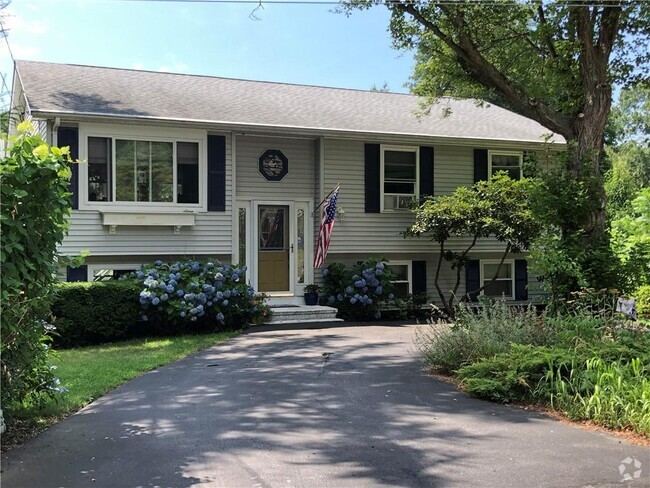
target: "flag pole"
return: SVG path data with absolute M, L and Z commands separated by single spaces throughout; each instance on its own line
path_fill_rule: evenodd
M 340 183 L 338 183 L 336 187 L 331 191 L 328 194 L 319 204 L 314 210 L 312 215 L 316 215 L 316 213 L 318 210 L 327 200 L 334 192 L 340 188 Z

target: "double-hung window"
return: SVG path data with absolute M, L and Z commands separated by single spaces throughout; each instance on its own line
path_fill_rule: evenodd
M 412 293 L 411 272 L 411 261 L 392 261 L 388 266 L 392 274 L 391 282 L 393 286 L 393 292 L 396 297 L 403 298 Z
M 499 269 L 500 260 L 481 260 L 481 286 L 487 285 L 483 291 L 483 295 L 495 298 L 499 298 L 514 299 L 515 284 L 514 261 L 510 260 L 505 260 Z M 496 279 L 490 283 L 490 282 L 496 273 Z
M 382 209 L 407 209 L 419 197 L 419 152 L 417 147 L 382 146 L 381 159 Z
M 517 180 L 522 178 L 523 174 L 522 168 L 523 160 L 523 152 L 511 152 L 489 151 L 489 173 L 490 177 L 500 171 L 506 171 L 511 178 Z

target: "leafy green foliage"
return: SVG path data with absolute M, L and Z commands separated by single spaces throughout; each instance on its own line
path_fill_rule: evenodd
M 504 258 L 510 253 L 520 253 L 529 249 L 532 241 L 539 233 L 540 227 L 531 210 L 528 196 L 530 185 L 529 180 L 514 180 L 508 177 L 506 173 L 498 173 L 488 181 L 481 181 L 470 187 L 458 187 L 452 194 L 427 198 L 415 211 L 415 222 L 405 233 L 405 237 L 416 237 L 425 236 L 438 243 L 440 259 L 435 278 L 436 289 L 448 315 L 454 316 L 454 300 L 461 282 L 461 272 L 471 257 L 470 253 L 480 238 L 493 238 L 505 244 Z M 456 272 L 456 282 L 448 297 L 439 284 L 440 268 L 442 260 L 448 261 Z M 468 246 L 460 251 L 446 248 L 447 241 L 454 236 L 471 238 Z
M 570 419 L 589 420 L 611 428 L 630 429 L 650 437 L 650 362 L 636 358 L 614 361 L 605 361 L 599 356 L 594 356 L 583 362 L 573 361 L 568 372 L 563 375 L 550 369 L 545 379 L 551 391 L 551 405 L 565 413 Z
M 552 289 L 559 294 L 573 290 L 582 283 L 592 286 L 610 286 L 616 277 L 608 241 L 605 210 L 607 201 L 603 182 L 603 148 L 612 99 L 612 86 L 635 87 L 647 81 L 650 70 L 650 52 L 647 48 L 650 38 L 650 5 L 646 2 L 508 2 L 413 2 L 398 0 L 384 3 L 391 12 L 390 30 L 396 47 L 416 50 L 416 63 L 412 87 L 413 92 L 424 97 L 424 113 L 447 116 L 451 115 L 443 97 L 475 99 L 478 105 L 487 106 L 492 103 L 512 110 L 539 122 L 552 133 L 562 135 L 567 143 L 567 157 L 557 161 L 565 172 L 558 185 L 551 185 L 548 201 L 553 204 L 555 196 L 565 197 L 549 208 L 554 210 L 543 246 L 553 245 L 548 251 L 561 250 L 560 262 L 545 262 L 542 274 L 553 280 Z M 623 95 L 621 115 L 626 116 L 630 134 L 647 128 L 647 97 Z M 369 0 L 345 0 L 342 5 L 345 11 L 370 8 L 377 3 Z M 545 255 L 543 247 L 537 255 Z
M 646 320 L 650 320 L 650 285 L 645 285 L 638 288 L 635 291 L 633 295 L 636 300 L 636 307 L 637 313 L 639 317 Z
M 55 344 L 64 347 L 75 347 L 129 339 L 143 333 L 142 327 L 138 327 L 141 314 L 141 307 L 139 301 L 140 285 L 132 282 L 110 281 L 106 282 L 89 282 L 61 283 L 56 286 L 55 298 L 52 304 L 52 314 L 54 315 L 57 332 L 54 338 Z
M 568 301 L 561 315 L 536 314 L 524 309 L 503 310 L 503 305 L 488 306 L 476 312 L 459 315 L 460 320 L 450 328 L 438 325 L 419 333 L 417 344 L 428 365 L 444 373 L 456 373 L 464 389 L 474 396 L 497 402 L 530 402 L 547 404 L 576 419 L 589 419 L 610 427 L 631 428 L 647 436 L 650 432 L 650 333 L 637 327 L 627 328 L 627 323 L 614 311 L 615 292 L 587 290 Z
M 639 285 L 650 284 L 650 188 L 645 188 L 639 192 L 631 203 L 630 213 L 622 216 L 612 222 L 612 248 L 622 265 L 621 270 L 624 275 L 628 289 L 632 290 Z
M 617 104 L 613 107 L 610 119 L 610 130 L 613 136 L 612 145 L 621 145 L 627 142 L 635 142 L 646 148 L 650 142 L 650 87 L 646 84 L 637 84 L 639 85 L 624 88 L 621 92 Z
M 48 323 L 50 293 L 56 270 L 57 247 L 67 231 L 67 218 L 70 212 L 70 196 L 68 184 L 71 174 L 68 148 L 50 147 L 37 135 L 28 121 L 18 125 L 18 135 L 12 140 L 9 155 L 3 159 L 0 168 L 1 233 L 0 256 L 2 263 L 2 284 L 0 312 L 0 325 L 2 329 L 1 367 L 2 389 L 2 406 L 10 411 L 19 403 L 39 401 L 58 392 L 57 381 L 47 359 L 49 346 Z
M 619 281 L 617 261 L 611 251 L 607 233 L 589 236 L 583 229 L 584 222 L 599 203 L 591 198 L 592 191 L 589 186 L 598 184 L 594 178 L 579 180 L 572 177 L 560 160 L 554 166 L 530 182 L 529 203 L 535 218 L 543 229 L 531 246 L 530 263 L 534 273 L 542 280 L 542 285 L 549 294 L 552 308 L 556 307 L 560 301 L 566 299 L 570 293 L 583 287 L 601 288 L 619 286 Z
M 608 129 L 608 137 L 610 144 L 606 149 L 606 159 L 611 167 L 606 174 L 605 187 L 608 200 L 608 214 L 611 220 L 626 215 L 631 209 L 631 202 L 640 190 L 650 186 L 650 135 L 650 88 L 640 85 L 622 90 L 618 102 L 613 108 Z
M 324 283 L 322 300 L 328 305 L 337 307 L 340 316 L 347 319 L 364 320 L 381 318 L 381 303 L 395 298 L 392 293 L 393 287 L 391 283 L 392 274 L 384 259 L 378 258 L 371 258 L 355 265 L 350 270 L 340 263 L 333 263 L 323 270 Z

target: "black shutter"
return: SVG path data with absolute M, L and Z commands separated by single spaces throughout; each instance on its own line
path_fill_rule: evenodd
M 424 147 L 420 147 L 420 189 L 419 187 L 420 198 L 423 198 L 427 196 L 432 196 L 434 193 L 434 147 Z
M 528 283 L 527 266 L 527 261 L 523 259 L 516 259 L 515 262 L 515 300 L 528 300 L 528 292 L 527 287 Z
M 474 149 L 474 183 L 481 181 L 488 181 L 488 151 L 485 149 Z
M 468 260 L 466 268 L 466 293 L 468 294 L 471 292 L 479 289 L 481 285 L 480 282 L 480 260 Z M 478 301 L 478 293 L 474 293 L 470 294 L 470 301 Z
M 79 146 L 78 135 L 78 128 L 74 127 L 59 127 L 57 133 L 57 143 L 59 148 L 67 146 L 70 148 L 70 157 L 75 163 L 71 164 L 72 175 L 69 184 L 69 190 L 72 194 L 72 209 L 78 209 L 79 205 L 79 168 L 76 162 L 79 156 L 78 151 Z
M 208 211 L 225 211 L 226 203 L 226 141 L 225 136 L 208 135 Z
M 365 144 L 365 176 L 364 180 L 365 184 L 365 213 L 380 213 L 380 144 Z
M 427 290 L 426 269 L 426 261 L 412 261 L 412 291 L 414 295 L 421 294 L 426 294 Z
M 68 266 L 66 276 L 67 274 L 67 282 L 84 282 L 88 281 L 87 276 L 87 265 L 82 265 L 75 268 Z

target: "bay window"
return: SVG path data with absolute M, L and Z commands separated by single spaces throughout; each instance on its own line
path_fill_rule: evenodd
M 87 178 L 86 187 L 88 204 L 95 202 L 105 202 L 114 206 L 128 208 L 149 204 L 163 204 L 163 207 L 178 204 L 196 206 L 201 202 L 200 159 L 201 149 L 199 140 L 189 140 L 175 139 L 163 140 L 144 137 L 131 138 L 122 136 L 108 137 L 89 135 L 86 140 Z

